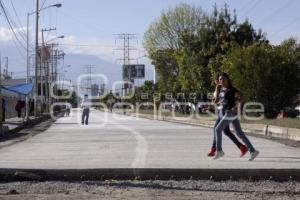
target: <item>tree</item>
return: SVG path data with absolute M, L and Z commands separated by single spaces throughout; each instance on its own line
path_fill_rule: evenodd
M 175 93 L 179 92 L 188 93 L 198 93 L 205 98 L 208 92 L 212 90 L 213 77 L 221 71 L 221 67 L 230 53 L 233 46 L 248 46 L 254 43 L 260 43 L 266 40 L 260 30 L 257 32 L 247 20 L 241 24 L 237 23 L 235 12 L 233 18 L 227 5 L 219 11 L 216 6 L 211 15 L 207 14 L 199 7 L 192 6 L 185 4 L 180 4 L 174 8 L 162 13 L 161 17 L 155 22 L 151 24 L 148 30 L 145 34 L 144 41 L 145 47 L 154 66 L 158 75 L 158 88 L 160 92 L 170 92 Z
M 266 42 L 265 36 L 261 30 L 256 31 L 247 19 L 244 22 L 240 23 L 237 22 L 237 15 L 234 10 L 233 17 L 227 4 L 225 6 L 220 10 L 217 9 L 216 5 L 215 5 L 213 13 L 209 18 L 208 23 L 207 30 L 205 29 L 202 30 L 202 36 L 204 31 L 207 38 L 206 40 L 207 44 L 205 45 L 207 54 L 209 61 L 208 67 L 210 68 L 211 78 L 215 78 L 218 73 L 222 71 L 221 67 L 226 60 L 231 51 L 233 47 L 238 46 L 243 46 L 245 47 L 253 44 Z M 213 80 L 210 81 L 213 83 Z
M 153 102 L 153 98 L 154 94 L 155 93 L 157 89 L 156 86 L 153 81 L 150 81 L 146 80 L 142 86 L 136 88 L 135 91 L 135 98 L 136 102 L 134 103 L 147 102 Z
M 74 90 L 71 95 L 71 98 L 68 100 L 70 104 L 71 104 L 73 108 L 77 108 L 78 106 L 78 102 L 80 102 L 80 98 Z
M 294 101 L 299 91 L 300 77 L 299 58 L 300 60 L 298 45 L 294 39 L 290 39 L 277 46 L 273 46 L 267 43 L 259 44 L 254 44 L 248 47 L 243 47 L 237 46 L 231 53 L 223 67 L 224 71 L 227 71 L 233 78 L 233 82 L 249 101 L 256 101 L 264 104 L 266 117 L 276 117 L 277 113 L 282 109 L 289 106 L 293 106 L 295 102 Z
M 144 37 L 144 45 L 155 68 L 158 75 L 158 87 L 160 92 L 171 92 L 173 93 L 180 92 L 182 87 L 181 84 L 182 80 L 178 80 L 179 72 L 178 60 L 180 45 L 180 37 L 183 32 L 187 32 L 191 34 L 197 31 L 198 27 L 204 22 L 206 14 L 202 10 L 201 8 L 188 5 L 189 4 L 180 4 L 173 9 L 170 9 L 165 12 L 163 12 L 161 16 L 158 20 L 151 24 Z
M 160 50 L 152 54 L 152 63 L 155 67 L 156 72 L 159 76 L 158 81 L 158 87 L 159 91 L 163 93 L 167 92 L 171 92 L 175 93 L 179 91 L 179 87 L 180 83 L 178 79 L 179 69 L 178 70 L 178 65 L 176 57 L 176 52 L 173 50 L 168 49 L 166 50 Z
M 173 9 L 171 8 L 161 14 L 160 18 L 156 21 L 152 23 L 146 32 L 144 38 L 144 43 L 147 51 L 151 57 L 154 52 L 154 55 L 157 51 L 169 49 L 170 50 L 177 50 L 180 48 L 179 41 L 180 36 L 183 31 L 188 31 L 191 35 L 198 30 L 199 26 L 204 22 L 206 18 L 206 14 L 202 10 L 200 7 L 191 6 L 184 3 L 178 5 Z

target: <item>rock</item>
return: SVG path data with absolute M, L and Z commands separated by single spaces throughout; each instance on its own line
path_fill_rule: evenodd
M 7 195 L 15 195 L 20 194 L 14 189 L 10 189 L 7 193 Z

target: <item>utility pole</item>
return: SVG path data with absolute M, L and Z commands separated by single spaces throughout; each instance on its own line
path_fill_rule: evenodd
M 49 75 L 50 73 L 49 68 L 49 64 L 48 60 L 42 60 L 44 69 L 44 77 L 42 76 L 42 72 L 43 70 L 41 68 L 41 80 L 42 88 L 43 88 L 45 84 L 45 94 L 46 112 L 49 113 L 50 111 L 50 97 L 49 90 L 50 92 L 50 87 L 49 82 L 50 84 Z M 44 46 L 46 45 L 45 44 L 44 37 L 44 32 L 48 32 L 56 30 L 56 28 L 52 28 L 48 29 L 42 29 L 42 48 L 48 48 Z M 49 60 L 51 58 L 50 56 Z M 42 68 L 42 63 L 41 66 Z
M 129 56 L 131 55 L 130 52 L 137 49 L 133 47 L 130 45 L 130 41 L 134 39 L 137 39 L 137 34 L 126 33 L 122 33 L 120 34 L 116 34 L 117 39 L 122 40 L 123 40 L 123 47 L 118 48 L 115 50 L 119 50 L 123 51 L 123 58 L 119 58 L 118 60 L 122 60 L 123 61 L 123 65 L 122 72 L 123 81 L 127 81 L 133 83 L 134 83 L 134 81 L 130 76 L 131 71 L 129 70 L 126 71 L 128 72 L 127 77 L 124 73 L 124 67 L 125 69 L 126 65 L 129 65 L 131 60 L 135 60 L 137 59 L 133 59 Z M 122 89 L 122 95 L 126 95 L 127 91 L 127 90 L 130 86 L 126 85 L 128 84 L 123 84 Z
M 51 73 L 50 86 L 51 88 L 51 84 L 56 81 L 56 77 L 55 64 L 55 59 L 56 59 L 54 47 L 58 46 L 58 44 L 56 44 L 52 43 L 51 45 L 50 43 L 51 51 Z M 54 94 L 58 95 L 56 93 L 56 89 L 57 85 L 56 84 L 54 89 L 53 87 L 54 92 L 53 90 Z M 50 104 L 51 104 L 53 100 L 51 96 L 50 99 Z
M 1 119 L 0 122 L 0 133 L 2 133 L 3 129 L 3 121 L 2 123 L 3 119 L 3 112 L 4 112 L 3 108 L 2 104 L 3 106 L 2 91 L 2 62 L 1 53 L 0 55 L 0 103 L 1 101 L 0 110 L 1 111 L 0 114 L 1 114 L 0 119 Z
M 29 84 L 30 72 L 30 67 L 29 50 L 29 21 L 30 13 L 27 13 L 27 29 L 26 38 L 27 36 L 26 43 L 26 56 L 27 64 L 27 68 L 26 83 Z M 25 119 L 26 117 L 26 122 L 30 121 L 29 120 L 29 98 L 27 94 L 26 97 L 26 115 Z
M 57 49 L 55 50 L 54 51 L 53 59 L 54 65 L 54 77 L 55 81 L 59 80 L 57 78 L 59 74 L 58 73 L 58 60 L 63 59 L 64 61 L 65 53 L 62 51 L 58 51 Z M 54 91 L 56 95 L 58 95 L 57 92 L 57 90 L 58 92 L 57 87 L 55 87 L 55 91 Z M 56 45 L 58 44 L 53 44 Z
M 5 63 L 5 67 L 4 71 L 5 71 L 4 75 L 6 79 L 9 78 L 8 66 L 9 58 L 8 57 L 4 57 L 5 61 L 6 59 Z
M 54 65 L 55 77 L 55 81 L 56 81 L 60 80 L 58 78 L 58 69 L 57 71 L 58 65 L 58 52 L 57 48 L 54 52 Z M 58 90 L 56 90 L 56 93 L 59 93 L 58 92 Z M 57 95 L 58 95 L 58 94 L 55 94 Z
M 38 74 L 39 58 L 38 60 L 39 54 L 38 39 L 39 23 L 38 24 L 39 20 L 39 0 L 36 0 L 36 30 L 35 53 L 36 53 L 35 60 L 35 86 L 34 109 L 34 116 L 37 117 L 38 113 L 37 111 L 38 103 L 37 104 L 38 98 Z

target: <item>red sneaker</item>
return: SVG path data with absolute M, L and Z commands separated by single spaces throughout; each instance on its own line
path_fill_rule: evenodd
M 241 145 L 240 149 L 241 153 L 240 157 L 242 157 L 248 152 L 248 148 L 244 145 Z
M 208 152 L 207 156 L 210 157 L 214 157 L 216 152 L 216 149 L 215 148 L 211 148 L 210 152 Z

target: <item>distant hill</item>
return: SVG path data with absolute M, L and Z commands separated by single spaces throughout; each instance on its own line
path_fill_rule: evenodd
M 122 68 L 121 63 L 112 63 L 98 57 L 98 56 L 82 54 L 67 54 L 65 57 L 65 62 L 64 60 L 65 65 L 72 65 L 70 66 L 72 67 L 67 69 L 68 73 L 64 75 L 76 83 L 77 79 L 80 74 L 87 74 L 87 69 L 84 65 L 92 65 L 95 67 L 91 70 L 95 74 L 103 74 L 107 76 L 108 80 L 108 87 L 111 88 L 113 83 L 116 81 L 121 81 L 122 79 Z M 153 71 L 146 62 L 146 80 L 153 80 Z M 145 81 L 143 80 L 136 80 L 136 84 L 141 84 Z
M 117 81 L 122 80 L 122 68 L 121 63 L 113 63 L 105 60 L 95 55 L 79 54 L 67 53 L 64 62 L 60 61 L 59 68 L 64 65 L 71 65 L 71 68 L 66 68 L 67 72 L 63 72 L 62 68 L 59 73 L 63 73 L 65 79 L 72 80 L 73 84 L 76 84 L 78 76 L 81 74 L 86 74 L 87 72 L 85 65 L 94 65 L 93 73 L 98 73 L 106 75 L 108 79 L 108 88 L 111 89 L 113 82 Z M 2 71 L 4 67 L 4 57 L 9 57 L 9 72 L 13 72 L 13 78 L 26 78 L 26 53 L 22 48 L 17 51 L 16 46 L 9 42 L 1 41 L 0 51 L 2 58 Z M 153 71 L 150 61 L 145 60 L 149 63 L 146 63 L 146 80 L 153 80 Z M 145 80 L 136 80 L 136 84 L 142 84 Z M 34 68 L 31 64 L 31 74 L 35 73 L 34 72 Z M 30 62 L 32 63 L 34 59 L 30 59 Z

